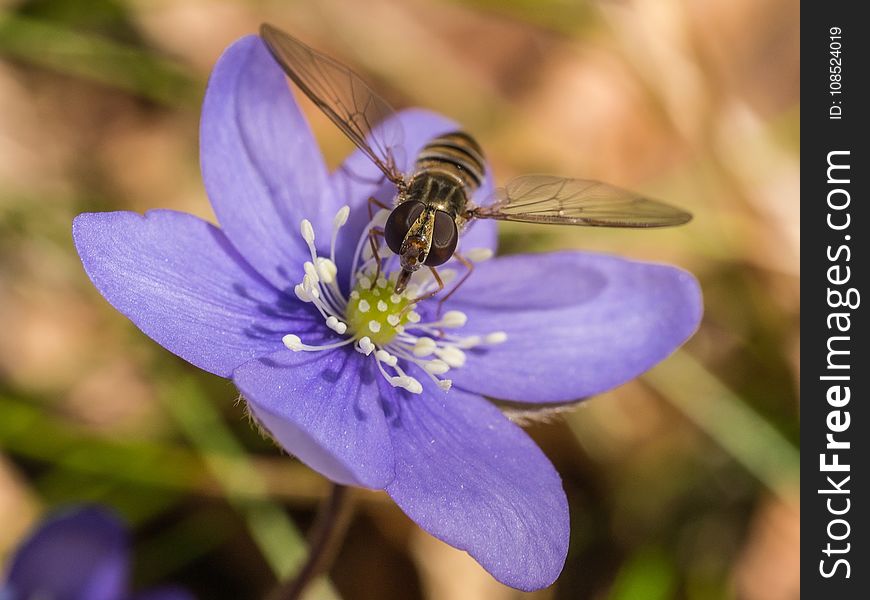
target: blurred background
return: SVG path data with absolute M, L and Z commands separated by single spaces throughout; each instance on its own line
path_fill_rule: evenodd
M 610 0 L 398 0 L 297 2 L 213 0 L 0 0 L 0 564 L 44 510 L 71 501 L 93 500 L 113 506 L 130 524 L 135 536 L 134 585 L 181 583 L 203 599 L 258 599 L 305 558 L 304 535 L 329 485 L 318 475 L 281 453 L 251 428 L 231 383 L 192 368 L 146 338 L 102 299 L 86 278 L 71 244 L 70 222 L 79 211 L 179 209 L 214 220 L 198 174 L 198 112 L 210 68 L 226 45 L 268 20 L 357 69 L 397 107 L 424 106 L 453 117 L 479 138 L 500 181 L 524 172 L 553 172 L 603 180 L 640 190 L 692 210 L 696 219 L 686 228 L 645 232 L 504 226 L 502 253 L 582 248 L 677 264 L 700 278 L 707 310 L 700 330 L 684 348 L 643 377 L 551 421 L 528 429 L 561 472 L 571 507 L 572 544 L 563 575 L 551 589 L 525 595 L 500 585 L 466 556 L 419 531 L 382 493 L 360 492 L 346 542 L 329 574 L 310 592 L 310 598 L 399 598 L 790 599 L 799 597 L 798 401 L 799 359 L 799 4 L 785 0 Z M 304 104 L 332 166 L 352 148 L 310 104 Z

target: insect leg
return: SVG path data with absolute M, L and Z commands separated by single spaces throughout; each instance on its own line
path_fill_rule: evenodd
M 373 206 L 376 206 L 382 209 L 389 209 L 389 207 L 375 198 L 370 196 L 367 202 L 370 221 L 374 218 Z
M 381 256 L 378 252 L 378 244 L 375 243 L 375 237 L 378 236 L 384 237 L 384 231 L 383 227 L 372 227 L 369 231 L 369 243 L 372 249 L 372 254 L 375 258 L 375 263 L 378 268 L 375 273 L 375 277 L 372 281 L 372 290 L 377 285 L 378 279 L 381 275 Z M 369 196 L 368 204 L 369 214 L 369 224 L 375 219 L 374 206 L 388 210 L 391 208 L 373 196 Z
M 435 267 L 430 267 L 429 268 L 438 286 L 435 290 L 428 292 L 414 299 L 405 307 L 405 311 L 409 310 L 414 304 L 432 297 L 444 289 L 444 284 Z
M 383 238 L 384 234 L 383 228 L 379 227 L 372 227 L 369 231 L 368 237 L 371 249 L 376 261 L 376 273 L 371 285 L 371 290 L 375 287 L 378 279 L 381 273 L 381 258 L 378 251 L 379 244 L 375 242 L 375 237 L 379 235 Z M 373 207 L 376 206 L 383 209 L 388 209 L 389 207 L 385 205 L 374 197 L 369 197 L 367 204 L 370 222 L 374 219 L 374 212 Z
M 379 254 L 378 248 L 380 244 L 374 240 L 378 237 L 384 238 L 384 232 L 383 228 L 377 227 L 370 227 L 368 234 L 368 240 L 374 257 L 376 262 L 376 272 L 371 284 L 370 289 L 374 289 L 377 284 L 377 281 L 381 273 L 381 262 L 382 260 Z
M 458 252 L 454 252 L 453 256 L 464 266 L 466 267 L 466 271 L 457 283 L 446 295 L 439 299 L 437 314 L 440 318 L 440 316 L 444 302 L 447 300 L 461 287 L 474 271 L 474 264 L 463 256 Z

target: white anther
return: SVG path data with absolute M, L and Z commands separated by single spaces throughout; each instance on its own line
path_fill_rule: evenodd
M 371 340 L 368 336 L 363 336 L 365 337 L 360 338 L 357 344 L 356 349 L 363 354 L 367 356 L 371 354 L 375 350 L 375 346 Z
M 377 307 L 378 311 L 382 312 L 386 312 L 388 310 L 388 306 L 383 300 L 379 300 L 377 304 Z
M 376 333 L 378 333 L 381 329 L 381 323 L 375 320 L 371 320 L 368 324 L 368 328 L 371 332 Z
M 326 320 L 326 324 L 329 328 L 333 330 L 340 334 L 344 334 L 347 329 L 347 325 L 343 322 L 338 319 L 334 316 L 329 316 Z
M 352 292 L 351 290 L 350 297 L 352 299 L 359 299 L 360 295 L 358 291 L 357 290 L 353 290 Z
M 358 311 L 361 313 L 365 313 L 369 311 L 371 307 L 368 301 L 364 299 L 360 299 L 358 305 Z
M 407 377 L 408 381 L 405 389 L 409 392 L 415 394 L 421 394 L 423 390 L 421 383 L 416 379 L 412 377 Z
M 303 284 L 298 284 L 294 287 L 294 291 L 299 300 L 305 302 L 311 302 L 312 298 L 305 289 Z
M 308 244 L 313 244 L 315 239 L 313 227 L 309 220 L 303 219 L 300 226 L 301 233 L 303 237 Z
M 391 367 L 395 367 L 397 363 L 398 359 L 397 357 L 384 350 L 377 350 L 375 354 L 376 358 L 385 364 Z
M 379 209 L 375 215 L 371 224 L 373 226 L 384 226 L 391 213 L 390 209 Z
M 445 287 L 449 287 L 449 285 L 457 276 L 457 270 L 455 269 L 441 268 L 439 271 L 439 276 L 440 276 Z
M 367 289 L 371 287 L 371 279 L 368 277 L 363 275 L 358 278 L 357 282 L 360 288 Z
M 317 270 L 314 265 L 311 261 L 306 261 L 303 265 L 304 270 L 306 275 L 316 284 L 320 279 L 318 275 Z
M 397 294 L 393 293 L 390 297 L 390 301 L 394 304 L 397 304 L 401 302 L 401 296 Z
M 377 287 L 382 288 L 386 288 L 388 281 L 382 276 L 377 279 Z
M 456 346 L 460 348 L 465 349 L 471 348 L 478 345 L 482 342 L 482 337 L 475 335 L 463 338 L 457 342 L 456 341 Z
M 421 318 L 420 314 L 414 311 L 412 311 L 408 313 L 407 318 L 408 322 L 412 323 L 416 323 L 420 322 Z
M 400 322 L 400 317 L 396 314 L 389 314 L 386 319 L 389 324 L 394 327 L 396 327 Z
M 443 374 L 449 371 L 450 367 L 447 363 L 442 360 L 436 359 L 429 361 L 424 364 L 424 369 L 428 372 L 434 375 L 438 375 Z
M 451 328 L 456 328 L 463 327 L 467 321 L 467 315 L 461 311 L 455 310 L 451 310 L 444 314 L 441 323 L 444 327 Z
M 447 346 L 448 347 L 437 348 L 435 351 L 435 355 L 439 357 L 451 367 L 456 368 L 462 367 L 465 363 L 466 357 L 463 351 L 455 347 Z
M 412 377 L 405 375 L 407 376 L 400 376 L 394 377 L 389 380 L 394 387 L 400 387 L 411 393 L 418 394 L 422 393 L 422 386 L 419 381 Z
M 452 380 L 446 379 L 438 381 L 438 385 L 442 390 L 447 391 L 452 388 Z
M 296 335 L 292 334 L 288 334 L 282 337 L 283 344 L 289 349 L 293 351 L 299 351 L 303 349 L 303 345 L 300 338 Z
M 465 257 L 472 262 L 477 263 L 485 261 L 491 258 L 494 254 L 492 250 L 488 248 L 473 248 L 464 253 Z
M 349 206 L 346 205 L 341 207 L 334 217 L 334 227 L 337 229 L 343 226 L 347 222 L 349 215 L 350 210 Z
M 502 331 L 497 331 L 489 334 L 485 336 L 484 341 L 488 344 L 500 344 L 505 342 L 508 338 L 506 332 Z
M 323 282 L 330 285 L 335 279 L 337 272 L 337 267 L 333 261 L 324 257 L 318 257 L 317 264 L 317 272 Z
M 316 283 L 315 279 L 306 274 L 303 278 L 303 283 L 302 283 L 304 291 L 308 293 L 311 298 L 316 299 L 320 297 L 320 293 Z
M 412 351 L 415 356 L 420 357 L 428 356 L 436 350 L 437 346 L 433 339 L 426 337 L 420 337 L 416 341 Z

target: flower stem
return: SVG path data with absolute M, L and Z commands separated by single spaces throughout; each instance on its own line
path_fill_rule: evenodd
M 331 493 L 324 501 L 320 508 L 309 536 L 309 551 L 306 561 L 295 577 L 279 584 L 268 596 L 266 600 L 298 600 L 307 586 L 318 575 L 328 568 L 338 551 L 350 520 L 350 505 L 348 501 L 349 491 L 347 487 L 339 484 L 333 484 Z

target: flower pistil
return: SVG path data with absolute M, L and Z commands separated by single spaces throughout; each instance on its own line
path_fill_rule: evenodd
M 507 334 L 501 331 L 483 335 L 461 336 L 447 331 L 463 328 L 468 318 L 462 311 L 451 310 L 434 320 L 424 321 L 414 307 L 417 299 L 436 289 L 436 282 L 427 270 L 418 272 L 411 284 L 400 294 L 393 292 L 398 272 L 390 273 L 384 271 L 384 260 L 378 257 L 389 255 L 389 251 L 384 247 L 375 255 L 368 244 L 368 233 L 371 227 L 384 221 L 389 212 L 381 210 L 365 229 L 357 245 L 353 263 L 349 297 L 345 297 L 338 283 L 335 255 L 336 240 L 349 215 L 349 206 L 343 206 L 334 217 L 329 258 L 318 256 L 313 225 L 306 219 L 301 220 L 300 231 L 310 251 L 311 260 L 305 262 L 303 279 L 294 289 L 296 296 L 303 302 L 312 304 L 322 316 L 327 327 L 344 339 L 324 345 L 306 345 L 297 334 L 287 333 L 281 340 L 287 348 L 294 351 L 323 351 L 353 344 L 356 351 L 374 358 L 381 374 L 391 385 L 419 395 L 423 386 L 416 377 L 408 374 L 402 366 L 416 365 L 443 390 L 449 390 L 453 382 L 443 376 L 452 368 L 461 368 L 465 362 L 465 350 L 479 346 L 499 344 L 507 340 Z M 468 253 L 478 261 L 487 259 L 492 253 L 485 249 L 474 249 Z M 444 279 L 449 280 L 450 272 L 445 270 Z

